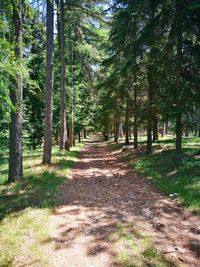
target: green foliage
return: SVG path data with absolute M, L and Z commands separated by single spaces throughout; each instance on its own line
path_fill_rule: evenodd
M 137 101 L 138 129 L 147 129 L 148 111 L 150 105 L 158 121 L 158 127 L 162 129 L 162 121 L 170 120 L 170 130 L 175 132 L 175 119 L 177 115 L 177 97 L 181 98 L 181 107 L 183 130 L 188 129 L 191 131 L 199 132 L 199 120 L 197 120 L 200 100 L 199 89 L 199 45 L 198 41 L 199 29 L 199 22 L 197 18 L 199 14 L 199 5 L 195 2 L 191 4 L 189 0 L 184 2 L 179 17 L 176 11 L 176 1 L 123 1 L 117 0 L 112 2 L 111 9 L 112 16 L 110 22 L 109 40 L 106 48 L 106 57 L 103 62 L 99 81 L 100 95 L 99 108 L 97 122 L 104 131 L 108 127 L 113 133 L 113 118 L 110 114 L 114 114 L 116 109 L 116 99 L 119 99 L 120 105 L 120 120 L 124 124 L 126 94 L 131 99 L 131 107 L 130 116 L 134 116 L 135 112 L 133 108 L 134 103 L 133 92 L 134 88 L 137 87 Z M 180 85 L 180 89 L 177 93 L 176 86 L 176 66 L 177 44 L 177 33 L 179 29 L 179 24 L 182 24 L 183 36 Z M 150 87 L 152 87 L 153 98 L 150 104 L 148 92 Z M 129 119 L 129 128 L 133 122 Z

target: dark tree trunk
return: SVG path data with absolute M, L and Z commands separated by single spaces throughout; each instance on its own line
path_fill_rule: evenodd
M 51 162 L 52 140 L 52 127 L 53 105 L 53 67 L 54 45 L 54 5 L 53 0 L 47 0 L 47 10 L 46 31 L 46 74 L 45 107 L 45 118 L 44 139 L 43 160 L 43 164 L 50 164 Z
M 133 82 L 134 82 L 134 113 L 134 128 L 133 132 L 134 136 L 134 148 L 137 149 L 138 147 L 138 107 L 137 98 L 138 90 L 136 82 L 137 84 L 136 64 L 137 66 L 136 57 L 136 52 L 134 49 L 134 64 L 135 70 Z M 137 28 L 137 24 L 136 15 L 134 18 L 134 34 L 136 37 Z
M 65 145 L 67 137 L 66 118 L 66 90 L 65 86 L 66 80 L 65 58 L 65 54 L 64 49 L 65 45 L 64 26 L 65 22 L 64 13 L 64 5 L 63 0 L 60 0 L 60 45 L 60 50 L 61 70 L 61 103 L 60 122 L 60 149 L 63 150 L 65 149 Z
M 138 112 L 137 97 L 137 90 L 136 79 L 136 75 L 134 75 L 134 147 L 135 149 L 138 148 Z
M 119 139 L 120 123 L 119 112 L 118 108 L 119 110 L 118 104 L 118 100 L 116 100 L 116 104 L 115 119 L 115 129 L 114 140 L 117 145 L 118 143 Z
M 76 136 L 74 134 L 73 139 L 73 146 L 75 146 L 76 142 Z
M 59 52 L 61 49 L 61 45 L 60 38 L 61 40 L 60 35 L 61 37 L 60 29 L 61 25 L 59 24 L 61 24 L 60 19 L 60 0 L 55 0 L 55 1 L 57 8 L 57 29 L 58 43 L 58 48 Z M 58 70 L 61 71 L 61 69 Z
M 200 127 L 199 125 L 198 137 L 200 137 Z
M 168 120 L 166 119 L 163 124 L 163 135 L 164 135 L 168 134 Z
M 177 162 L 181 161 L 182 157 L 182 121 L 181 102 L 181 88 L 180 83 L 181 75 L 182 55 L 182 26 L 180 13 L 182 9 L 182 0 L 177 0 L 176 2 L 177 6 L 176 6 L 177 32 L 177 44 L 176 63 L 176 160 Z
M 11 101 L 15 109 L 11 111 L 11 119 L 9 131 L 9 172 L 8 181 L 13 182 L 22 179 L 22 175 L 23 169 L 22 165 L 23 161 L 22 142 L 22 118 L 23 114 L 22 113 L 23 91 L 23 84 L 22 75 L 19 73 L 14 82 L 13 87 L 10 91 L 10 95 Z M 23 23 L 23 1 L 21 0 L 17 3 L 13 0 L 13 20 L 15 35 L 15 54 L 16 58 L 20 61 L 22 60 L 22 45 Z
M 158 136 L 158 122 L 156 112 L 154 109 L 153 122 L 153 142 L 157 141 L 159 139 Z
M 147 74 L 148 82 L 148 109 L 147 120 L 148 118 L 147 125 L 147 154 L 151 154 L 152 152 L 152 125 L 153 107 L 153 89 L 152 74 L 150 70 L 149 69 Z
M 150 13 L 151 11 L 150 19 L 150 23 L 153 23 L 153 25 L 150 43 L 151 48 L 149 54 L 147 71 L 148 89 L 148 106 L 147 125 L 147 154 L 151 154 L 152 152 L 152 138 L 153 122 L 153 118 L 155 114 L 155 107 L 154 98 L 156 91 L 156 83 L 155 79 L 156 67 L 155 59 L 156 55 L 156 50 L 154 47 L 154 43 L 156 38 L 156 34 L 154 21 L 156 9 L 156 6 L 155 1 L 150 1 Z
M 187 125 L 185 131 L 185 136 L 188 137 L 189 137 L 189 129 Z
M 107 116 L 106 119 L 106 123 L 104 133 L 103 133 L 105 141 L 108 141 L 109 139 L 109 116 Z
M 129 130 L 129 140 L 131 140 L 132 136 L 132 127 L 130 125 Z
M 113 130 L 114 137 L 114 141 L 115 141 L 116 129 L 116 111 L 114 112 L 113 121 L 113 126 L 114 130 L 113 128 L 114 132 Z
M 83 129 L 84 139 L 87 139 L 87 133 L 85 128 Z
M 71 148 L 74 144 L 74 99 L 73 101 L 74 97 L 74 92 L 73 75 L 74 75 L 73 72 L 73 67 L 72 62 L 70 67 L 71 71 L 71 80 L 70 97 L 70 120 L 69 124 L 70 122 L 69 129 L 69 145 Z
M 119 137 L 122 139 L 124 136 L 123 128 L 123 124 L 121 123 L 119 123 Z
M 126 104 L 125 119 L 125 144 L 128 145 L 129 145 L 129 99 L 127 95 L 126 100 Z
M 81 133 L 79 129 L 78 134 L 78 142 L 81 143 Z

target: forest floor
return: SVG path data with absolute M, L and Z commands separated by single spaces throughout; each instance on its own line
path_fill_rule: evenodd
M 102 142 L 98 134 L 90 138 L 80 153 L 78 161 L 70 174 L 69 178 L 62 186 L 59 194 L 57 207 L 49 218 L 47 226 L 49 230 L 49 238 L 44 243 L 54 243 L 48 249 L 49 266 L 92 267 L 109 267 L 122 266 L 129 267 L 133 266 L 140 267 L 185 266 L 196 267 L 200 266 L 200 217 L 194 214 L 182 206 L 177 199 L 160 192 L 149 180 L 130 167 L 129 162 L 122 159 L 121 149 L 113 150 L 110 145 Z

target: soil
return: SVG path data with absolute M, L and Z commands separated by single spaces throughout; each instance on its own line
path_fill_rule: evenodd
M 198 230 L 200 226 L 200 217 L 193 214 L 185 208 L 175 199 L 167 197 L 152 185 L 150 181 L 130 168 L 129 164 L 121 160 L 121 153 L 118 151 L 112 151 L 108 145 L 102 142 L 99 135 L 94 135 L 88 140 L 87 144 L 82 150 L 75 166 L 71 172 L 69 180 L 65 182 L 61 189 L 58 199 L 59 204 L 50 218 L 49 222 L 49 226 L 51 238 L 55 242 L 56 248 L 50 252 L 53 266 L 72 267 L 109 267 L 120 266 L 116 259 L 113 241 L 110 237 L 116 232 L 119 225 L 129 228 L 135 226 L 141 229 L 145 232 L 149 232 L 154 236 L 156 248 L 170 260 L 174 266 L 185 266 L 196 267 L 200 266 L 200 259 L 198 255 L 198 247 L 194 248 L 195 241 L 198 246 L 200 236 Z

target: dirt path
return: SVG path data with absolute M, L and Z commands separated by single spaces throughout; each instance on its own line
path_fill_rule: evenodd
M 70 180 L 64 184 L 59 197 L 60 205 L 50 219 L 49 226 L 52 238 L 56 244 L 56 249 L 51 252 L 53 266 L 72 267 L 108 267 L 121 266 L 116 260 L 112 237 L 117 230 L 119 225 L 122 225 L 132 232 L 134 227 L 142 231 L 150 233 L 155 239 L 155 244 L 158 249 L 167 256 L 169 260 L 173 262 L 173 266 L 200 266 L 200 260 L 195 252 L 191 252 L 190 245 L 191 240 L 197 240 L 200 236 L 195 230 L 200 227 L 200 218 L 193 215 L 179 205 L 176 200 L 172 200 L 163 195 L 146 180 L 130 169 L 128 165 L 120 160 L 119 154 L 110 150 L 109 147 L 100 142 L 99 136 L 93 136 L 88 142 L 85 148 L 81 151 L 79 159 L 71 174 Z M 141 266 L 154 266 L 147 263 Z

